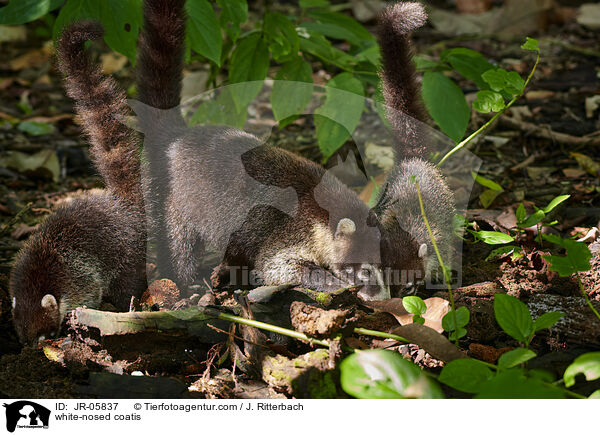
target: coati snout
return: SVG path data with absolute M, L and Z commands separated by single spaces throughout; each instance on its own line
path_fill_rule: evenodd
M 62 319 L 57 301 L 53 294 L 45 294 L 39 302 L 30 305 L 27 301 L 20 298 L 13 297 L 13 319 L 16 331 L 21 343 L 27 346 L 34 346 L 43 340 L 55 337 L 60 330 Z

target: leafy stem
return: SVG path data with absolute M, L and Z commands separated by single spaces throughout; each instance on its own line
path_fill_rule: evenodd
M 600 314 L 594 307 L 589 298 L 589 297 L 585 291 L 583 284 L 580 278 L 579 273 L 576 273 L 575 275 L 577 279 L 580 290 L 586 302 L 589 307 L 593 312 L 598 319 L 600 319 Z
M 488 128 L 493 122 L 516 102 L 521 97 L 522 97 L 528 85 L 531 80 L 540 60 L 540 54 L 538 50 L 535 63 L 529 75 L 528 76 L 520 93 L 513 97 L 511 101 L 504 106 L 504 108 L 499 111 L 487 122 L 477 130 L 459 143 L 451 150 L 437 163 L 436 167 L 440 167 L 450 156 L 461 149 L 482 132 Z
M 448 288 L 449 297 L 452 310 L 454 325 L 456 329 L 455 340 L 455 344 L 458 345 L 458 327 L 456 311 L 450 278 L 448 274 L 448 271 L 444 264 L 435 239 L 425 212 L 418 180 L 415 177 L 415 182 L 420 208 L 422 217 L 427 228 L 430 239 L 434 248 L 435 253 L 439 263 L 443 271 L 445 280 Z

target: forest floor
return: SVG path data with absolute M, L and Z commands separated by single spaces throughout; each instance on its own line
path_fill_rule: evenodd
M 168 397 L 315 397 L 313 387 L 293 386 L 278 381 L 273 373 L 256 376 L 244 363 L 252 362 L 242 342 L 224 333 L 222 342 L 208 343 L 179 334 L 163 336 L 154 332 L 127 337 L 99 337 L 73 326 L 73 337 L 48 344 L 46 349 L 22 349 L 13 330 L 8 286 L 10 271 L 16 254 L 39 223 L 66 197 L 90 189 L 103 187 L 100 179 L 94 174 L 80 130 L 74 120 L 72 103 L 65 95 L 46 40 L 33 37 L 21 42 L 1 44 L 0 64 L 0 397 Z M 570 198 L 550 217 L 559 221 L 547 230 L 565 236 L 585 236 L 600 222 L 600 143 L 584 144 L 581 137 L 600 137 L 600 111 L 589 98 L 600 95 L 600 52 L 600 34 L 573 23 L 550 27 L 541 37 L 543 49 L 540 66 L 525 96 L 470 148 L 482 160 L 481 175 L 500 184 L 504 189 L 486 209 L 481 202 L 482 186 L 475 184 L 469 200 L 467 216 L 479 229 L 509 232 L 515 228 L 514 212 L 522 201 L 530 213 L 534 206 L 543 207 L 558 195 L 569 194 Z M 494 363 L 501 351 L 517 344 L 495 324 L 492 300 L 496 292 L 508 293 L 527 303 L 535 317 L 546 311 L 564 311 L 567 316 L 554 329 L 536 334 L 531 346 L 540 356 L 530 368 L 544 368 L 558 377 L 578 354 L 600 349 L 600 323 L 584 304 L 575 278 L 560 278 L 540 256 L 551 249 L 537 243 L 535 230 L 526 231 L 521 241 L 525 256 L 485 260 L 494 247 L 466 239 L 462 254 L 463 269 L 462 286 L 456 293 L 456 303 L 470 308 L 471 320 L 461 346 L 471 355 Z M 443 49 L 461 45 L 478 50 L 494 63 L 525 76 L 532 66 L 532 58 L 523 55 L 518 41 L 491 37 L 449 39 L 430 27 L 415 35 L 417 51 L 435 56 Z M 275 143 L 319 161 L 320 157 L 311 122 L 302 120 L 275 134 Z M 392 307 L 374 313 L 354 300 L 331 304 L 329 308 L 348 309 L 363 327 L 388 331 L 399 324 Z M 418 346 L 352 337 L 347 338 L 347 345 L 395 348 L 421 366 L 439 370 L 441 364 Z M 585 290 L 596 306 L 600 306 L 600 238 L 592 235 L 586 240 L 593 254 L 592 270 L 582 275 Z M 297 299 L 309 305 L 315 302 L 303 297 L 282 295 L 270 302 L 275 308 L 256 316 L 290 328 L 289 307 Z M 268 351 L 291 360 L 314 350 L 310 345 L 268 335 Z M 145 303 L 166 308 L 196 306 L 206 287 L 196 295 L 175 293 L 158 301 L 147 296 Z M 132 67 L 108 56 L 103 60 L 126 88 L 133 83 Z M 323 397 L 343 397 L 335 378 L 317 381 Z M 230 292 L 215 292 L 209 304 L 234 305 Z M 473 131 L 486 121 L 482 115 L 474 113 L 469 129 Z M 111 377 L 121 373 L 145 375 L 118 383 Z M 448 298 L 442 291 L 421 291 L 418 296 Z M 471 84 L 459 81 L 468 98 Z M 42 122 L 28 126 L 18 123 L 25 120 Z M 202 65 L 191 65 L 192 72 L 202 70 Z M 327 366 L 327 360 L 308 363 Z M 579 162 L 572 153 L 580 153 Z

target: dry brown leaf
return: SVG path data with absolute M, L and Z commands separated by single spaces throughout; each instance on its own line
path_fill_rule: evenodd
M 461 351 L 445 337 L 427 326 L 415 323 L 394 328 L 391 332 L 402 337 L 419 346 L 435 358 L 447 362 L 462 358 L 466 358 L 468 356 Z
M 443 332 L 442 323 L 442 319 L 449 310 L 449 302 L 442 298 L 438 297 L 434 297 L 423 300 L 427 307 L 426 313 L 422 316 L 425 320 L 425 325 L 433 329 L 438 332 Z M 371 308 L 393 315 L 402 326 L 413 323 L 413 314 L 409 313 L 402 305 L 402 298 L 393 298 L 383 301 L 373 301 L 363 302 L 363 304 Z
M 37 229 L 38 225 L 30 226 L 24 223 L 19 223 L 19 224 L 15 226 L 15 228 L 11 234 L 11 237 L 15 239 L 16 240 L 18 240 L 31 233 Z
M 121 70 L 126 64 L 128 60 L 127 57 L 120 54 L 111 52 L 101 55 L 101 60 L 102 70 L 105 74 L 109 75 Z
M 18 71 L 27 68 L 38 68 L 40 67 L 49 60 L 53 52 L 52 42 L 50 40 L 50 44 L 45 44 L 42 48 L 31 51 L 8 62 L 10 69 L 14 71 Z

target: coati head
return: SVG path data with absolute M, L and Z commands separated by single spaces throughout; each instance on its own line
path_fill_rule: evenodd
M 14 326 L 20 340 L 25 346 L 34 346 L 40 341 L 56 336 L 60 330 L 63 314 L 60 305 L 65 290 L 73 286 L 67 267 L 58 252 L 52 249 L 52 243 L 47 243 L 42 233 L 38 233 L 25 247 L 18 256 L 10 278 L 9 290 L 12 301 L 12 312 Z
M 408 232 L 403 230 L 397 221 L 383 222 L 377 214 L 377 208 L 370 209 L 355 196 L 345 196 L 343 201 L 339 200 L 343 195 L 333 193 L 330 189 L 339 189 L 340 183 L 329 178 L 333 177 L 328 170 L 323 177 L 322 182 L 314 189 L 314 196 L 320 207 L 329 211 L 329 231 L 333 235 L 330 241 L 332 263 L 330 267 L 335 276 L 352 285 L 362 285 L 359 294 L 366 299 L 386 299 L 398 295 L 408 287 L 414 286 L 424 275 L 422 259 L 419 255 L 419 248 L 415 240 Z

